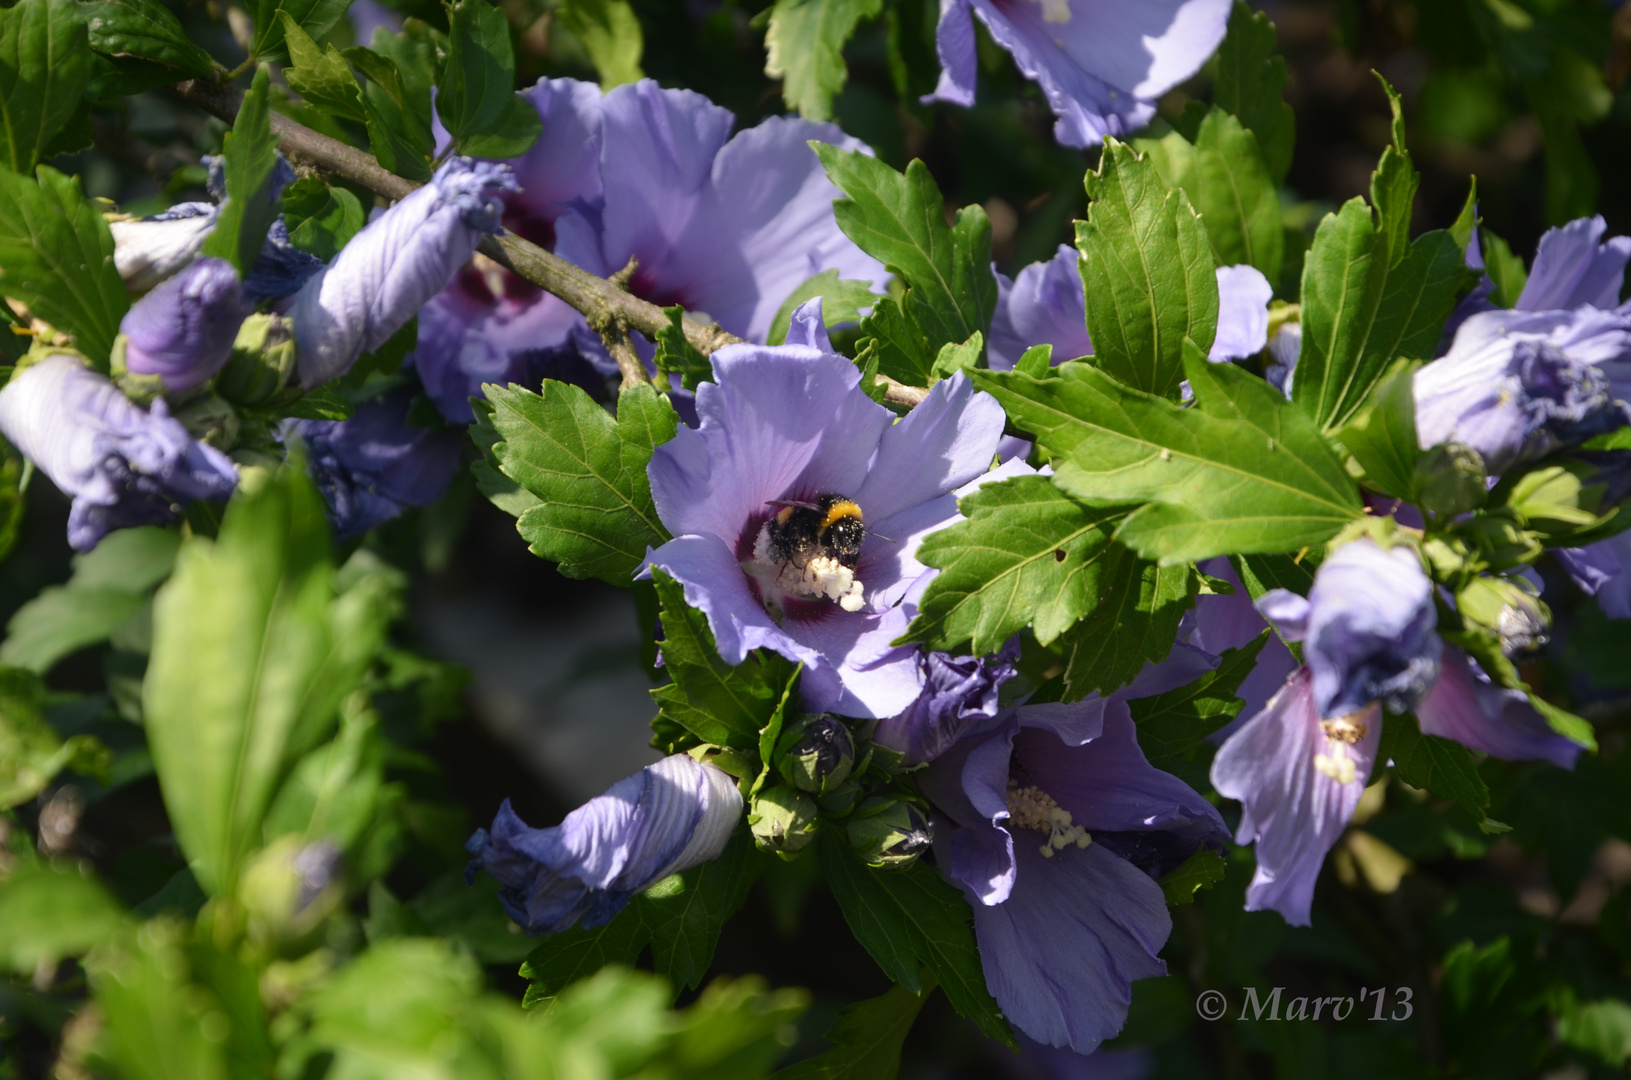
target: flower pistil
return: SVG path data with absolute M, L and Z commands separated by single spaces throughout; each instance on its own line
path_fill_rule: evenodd
M 1092 844 L 1092 836 L 1087 830 L 1074 824 L 1072 814 L 1060 806 L 1052 796 L 1035 786 L 1021 786 L 1016 779 L 1010 777 L 1006 797 L 1006 804 L 1010 814 L 1009 825 L 1029 829 L 1047 834 L 1048 839 L 1040 848 L 1041 855 L 1051 858 L 1055 851 L 1073 846 L 1083 850 Z

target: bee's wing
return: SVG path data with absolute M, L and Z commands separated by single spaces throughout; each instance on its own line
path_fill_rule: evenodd
M 780 507 L 789 507 L 800 508 L 818 512 L 822 509 L 819 505 L 810 502 L 793 500 L 768 500 L 764 505 Z

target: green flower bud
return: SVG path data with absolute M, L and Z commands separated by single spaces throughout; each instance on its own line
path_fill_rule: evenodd
M 1419 504 L 1436 515 L 1450 517 L 1475 509 L 1485 503 L 1488 491 L 1484 461 L 1475 449 L 1456 443 L 1447 443 L 1425 451 L 1417 461 L 1415 469 L 1415 484 Z
M 857 855 L 870 866 L 882 869 L 903 869 L 913 864 L 932 844 L 933 835 L 930 823 L 918 808 L 910 803 L 882 797 L 874 797 L 865 801 L 847 824 L 848 839 Z
M 784 731 L 778 743 L 778 770 L 785 781 L 799 790 L 819 795 L 832 791 L 849 779 L 855 760 L 855 741 L 847 725 L 840 719 L 827 713 L 804 717 Z
M 238 898 L 249 919 L 250 933 L 259 940 L 282 944 L 293 943 L 315 931 L 344 901 L 339 849 L 327 840 L 305 845 L 295 836 L 280 838 L 254 857 L 240 879 Z
M 229 401 L 246 405 L 264 404 L 284 389 L 294 371 L 296 350 L 289 321 L 282 316 L 270 314 L 253 314 L 245 320 L 235 340 L 231 357 L 216 379 L 217 392 Z
M 790 858 L 797 854 L 815 838 L 817 811 L 816 803 L 808 796 L 787 787 L 773 787 L 760 792 L 753 801 L 747 818 L 758 849 Z
M 1546 605 L 1533 595 L 1521 579 L 1477 577 L 1461 589 L 1456 598 L 1457 607 L 1465 620 L 1492 632 L 1499 638 L 1503 654 L 1510 658 L 1540 647 L 1547 642 L 1550 617 Z

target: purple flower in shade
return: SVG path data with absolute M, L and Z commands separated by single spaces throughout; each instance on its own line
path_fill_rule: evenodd
M 1037 1042 L 1087 1053 L 1124 1024 L 1134 980 L 1166 973 L 1158 954 L 1172 926 L 1158 878 L 1205 845 L 1221 847 L 1229 835 L 1216 810 L 1180 780 L 1151 766 L 1138 746 L 1127 701 L 1183 685 L 1215 666 L 1216 658 L 1179 644 L 1171 657 L 1107 699 L 1095 695 L 1076 703 L 1021 706 L 1003 713 L 994 728 L 966 733 L 920 775 L 919 787 L 936 808 L 936 862 L 970 900 L 987 986 L 1016 1029 Z
M 402 389 L 358 405 L 352 418 L 342 421 L 297 420 L 289 423 L 285 433 L 299 438 L 306 447 L 311 475 L 326 501 L 337 538 L 349 539 L 393 518 L 410 507 L 427 506 L 441 496 L 457 470 L 464 439 L 462 430 L 447 428 L 437 430 L 409 425 L 407 415 L 413 392 Z
M 633 895 L 663 878 L 720 856 L 742 815 L 743 800 L 732 779 L 721 770 L 682 754 L 667 757 L 624 779 L 571 813 L 555 828 L 528 828 L 504 801 L 490 830 L 478 830 L 466 845 L 473 857 L 466 870 L 467 881 L 483 869 L 501 884 L 500 898 L 511 917 L 531 935 L 558 933 L 580 923 L 589 930 L 614 919 Z
M 141 525 L 167 524 L 176 519 L 178 506 L 197 500 L 226 498 L 235 488 L 238 479 L 232 463 L 214 448 L 194 441 L 179 422 L 170 417 L 164 399 L 155 400 L 150 411 L 131 403 L 113 384 L 71 356 L 56 353 L 18 372 L 0 393 L 0 432 L 73 500 L 68 522 L 68 541 L 75 550 L 89 551 L 111 530 Z
M 455 157 L 437 170 L 430 183 L 412 192 L 356 235 L 328 264 L 293 296 L 290 309 L 297 345 L 297 379 L 307 389 L 345 374 L 362 353 L 378 348 L 425 304 L 473 254 L 482 234 L 497 231 L 504 204 L 496 194 L 516 188 L 509 167 L 499 164 Z
M 219 216 L 220 206 L 204 202 L 189 202 L 175 205 L 160 214 L 134 220 L 109 222 L 109 228 L 115 244 L 114 259 L 116 270 L 132 292 L 143 292 L 149 290 L 193 261 Z
M 1576 585 L 1594 598 L 1611 619 L 1631 619 L 1631 533 L 1622 533 L 1617 536 L 1582 548 L 1558 550 L 1554 552 Z
M 1495 686 L 1477 663 L 1459 649 L 1445 648 L 1439 678 L 1414 710 L 1422 733 L 1451 739 L 1473 750 L 1508 760 L 1542 760 L 1572 771 L 1582 747 L 1555 732 L 1522 691 Z
M 956 491 L 988 470 L 1004 423 L 1001 408 L 959 374 L 935 386 L 923 403 L 897 423 L 893 414 L 864 396 L 855 364 L 831 351 L 816 300 L 796 311 L 786 346 L 732 345 L 712 354 L 714 381 L 697 389 L 698 428 L 682 427 L 673 440 L 657 448 L 648 468 L 657 513 L 674 537 L 648 558 L 683 584 L 687 602 L 705 613 L 725 662 L 741 663 L 753 648 L 766 647 L 806 665 L 801 684 L 808 707 L 859 717 L 891 717 L 917 698 L 925 680 L 913 648 L 893 646 L 915 611 L 912 592 L 930 571 L 914 558 L 921 537 L 958 519 Z M 846 562 L 820 552 L 776 559 L 767 525 L 788 500 L 813 504 L 831 494 L 857 504 L 867 529 L 857 557 Z
M 888 276 L 882 265 L 859 250 L 838 228 L 831 204 L 838 195 L 807 143 L 814 140 L 854 149 L 866 149 L 835 126 L 779 116 L 731 136 L 735 116 L 691 91 L 666 90 L 649 80 L 619 87 L 603 96 L 595 84 L 545 79 L 527 93 L 543 119 L 544 134 L 526 156 L 513 162 L 523 190 L 511 203 L 505 226 L 598 275 L 611 274 L 635 257 L 640 265 L 628 288 L 647 300 L 707 315 L 744 340 L 764 342 L 774 315 L 790 291 L 817 273 L 832 269 L 882 288 Z M 426 310 L 416 362 L 433 397 L 449 419 L 470 420 L 469 400 L 484 382 L 507 382 L 523 375 L 518 352 L 573 344 L 598 355 L 602 350 L 580 317 L 562 302 L 490 265 L 468 267 Z
M 295 294 L 314 276 L 322 271 L 325 265 L 321 259 L 295 246 L 290 238 L 285 218 L 280 214 L 272 223 L 262 247 L 244 280 L 243 288 L 246 297 L 255 304 L 270 300 L 278 300 Z
M 1454 441 L 1479 450 L 1491 475 L 1577 444 L 1631 422 L 1631 408 L 1618 398 L 1631 386 L 1617 386 L 1610 380 L 1622 367 L 1631 373 L 1631 316 L 1584 306 L 1571 311 L 1523 312 L 1491 311 L 1469 317 L 1458 330 L 1448 354 L 1420 369 L 1414 377 L 1418 437 L 1423 449 Z
M 1278 389 L 1289 399 L 1291 395 L 1291 379 L 1299 356 L 1302 334 L 1300 323 L 1290 322 L 1281 325 L 1267 345 L 1270 361 L 1264 368 L 1264 379 Z
M 1215 593 L 1197 597 L 1193 608 L 1185 614 L 1179 639 L 1208 653 L 1221 654 L 1224 650 L 1245 646 L 1254 641 L 1269 625 L 1257 609 L 1227 557 L 1218 557 L 1200 564 L 1200 570 L 1212 576 L 1226 581 L 1234 587 L 1233 594 Z M 1272 634 L 1264 645 L 1252 673 L 1241 683 L 1235 695 L 1245 703 L 1237 718 L 1211 737 L 1213 742 L 1222 742 L 1238 726 L 1261 710 L 1299 664 L 1278 634 Z
M 974 104 L 977 62 L 973 15 L 977 14 L 997 43 L 1009 52 L 1024 75 L 1039 82 L 1057 118 L 1054 137 L 1065 146 L 1086 147 L 1100 144 L 1106 135 L 1124 135 L 1146 125 L 1154 114 L 1154 99 L 1198 71 L 1223 39 L 1230 10 L 1229 0 L 942 0 L 936 42 L 942 70 L 938 86 L 924 101 L 938 100 L 968 107 Z
M 238 329 L 250 309 L 233 265 L 219 258 L 208 257 L 199 259 L 149 293 L 128 310 L 119 327 L 127 340 L 125 356 L 126 369 L 136 374 L 161 376 L 166 391 L 183 391 L 197 387 L 215 375 L 229 358 Z
M 933 761 L 959 739 L 989 727 L 995 722 L 999 709 L 998 692 L 1003 683 L 1014 676 L 1019 652 L 1017 638 L 991 657 L 955 656 L 940 651 L 920 653 L 918 662 L 923 674 L 922 691 L 907 709 L 897 715 L 881 720 L 873 736 L 874 743 L 900 752 L 909 766 Z

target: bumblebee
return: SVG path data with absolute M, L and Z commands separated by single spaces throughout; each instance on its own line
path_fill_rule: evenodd
M 866 534 L 861 507 L 849 497 L 827 493 L 813 502 L 791 501 L 773 501 L 767 504 L 778 508 L 765 525 L 769 556 L 775 561 L 802 566 L 812 558 L 825 556 L 852 570 L 856 567 L 862 542 Z

